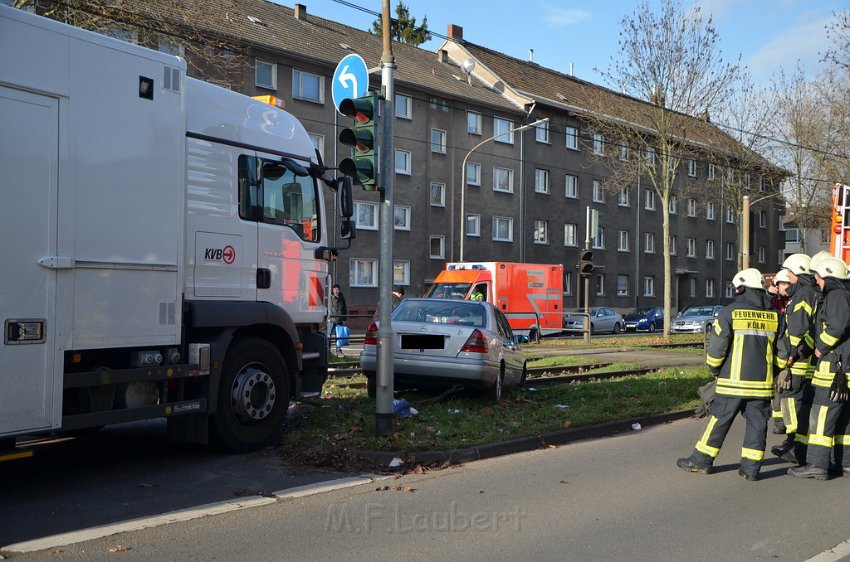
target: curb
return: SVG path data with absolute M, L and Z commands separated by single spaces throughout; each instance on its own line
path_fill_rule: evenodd
M 667 423 L 695 416 L 692 408 L 663 414 L 655 414 L 583 427 L 562 430 L 500 442 L 486 444 L 468 448 L 437 451 L 409 452 L 411 453 L 380 451 L 356 450 L 352 451 L 358 458 L 386 466 L 396 457 L 406 458 L 408 463 L 439 464 L 447 462 L 460 463 L 495 457 L 544 448 L 550 445 L 562 445 L 585 439 L 610 436 L 635 430 L 632 424 L 639 424 L 643 427 Z

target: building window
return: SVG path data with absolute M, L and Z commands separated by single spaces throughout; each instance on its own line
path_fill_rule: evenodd
M 493 232 L 492 236 L 494 241 L 512 242 L 513 238 L 512 234 L 513 226 L 513 219 L 506 217 L 493 217 Z
M 605 203 L 605 197 L 604 190 L 600 181 L 598 180 L 593 180 L 593 192 L 592 196 L 593 198 L 593 202 L 600 203 Z
M 548 244 L 548 222 L 541 220 L 534 220 L 534 226 L 533 239 L 535 244 Z
M 758 212 L 758 217 L 759 227 L 762 228 L 766 228 L 766 211 L 762 210 Z
M 405 260 L 393 260 L 393 284 L 395 285 L 410 286 L 410 262 Z
M 620 191 L 618 195 L 618 205 L 622 207 L 630 207 L 630 192 L 628 188 L 624 187 Z
M 408 120 L 412 119 L 412 97 L 407 95 L 399 94 L 395 94 L 395 115 L 397 118 L 408 119 Z
M 592 248 L 597 249 L 604 249 L 604 228 L 600 226 L 598 231 L 597 236 L 592 239 Z
M 592 139 L 592 149 L 594 154 L 600 155 L 604 154 L 604 137 L 602 133 L 594 133 Z
M 574 150 L 579 150 L 579 133 L 578 128 L 568 126 L 565 133 L 566 137 L 566 148 Z
M 293 91 L 293 98 L 319 103 L 323 103 L 324 97 L 324 77 L 322 76 L 293 69 L 293 81 L 292 85 Z
M 644 233 L 644 253 L 648 253 L 653 254 L 655 253 L 655 233 Z
M 687 162 L 687 175 L 690 177 L 696 177 L 697 175 L 697 164 L 695 160 L 691 159 L 690 158 Z
M 714 296 L 714 280 L 712 279 L 706 279 L 705 286 L 705 296 L 708 298 L 713 298 Z
M 710 202 L 706 204 L 706 219 L 709 220 L 715 220 L 715 204 Z
M 710 180 L 714 180 L 716 174 L 715 170 L 715 166 L 713 163 L 709 163 L 708 166 L 708 179 Z
M 504 119 L 498 117 L 494 117 L 494 141 L 509 144 L 514 144 L 514 133 L 512 130 L 514 126 L 512 121 Z
M 605 285 L 605 275 L 600 273 L 595 275 L 595 287 L 597 296 L 605 296 L 605 291 L 604 289 Z
M 430 259 L 443 259 L 445 254 L 444 250 L 445 244 L 445 240 L 444 236 L 430 236 Z
M 785 239 L 786 243 L 800 243 L 800 232 L 799 228 L 793 227 L 788 227 L 785 231 Z
M 725 259 L 728 261 L 734 261 L 736 258 L 735 245 L 731 242 L 727 242 L 725 248 L 726 248 L 725 255 Z
M 513 170 L 509 169 L 496 167 L 494 165 L 493 170 L 493 190 L 496 191 L 511 193 L 513 192 Z
M 572 295 L 572 272 L 569 271 L 565 271 L 564 276 L 564 295 L 567 296 Z
M 437 129 L 431 129 L 431 151 L 435 153 L 446 154 L 446 131 L 441 130 Z
M 535 169 L 535 192 L 540 193 L 549 194 L 549 171 L 542 169 Z
M 725 169 L 725 182 L 727 185 L 731 185 L 733 183 L 734 179 L 734 170 L 730 167 L 729 167 Z
M 687 238 L 687 257 L 696 257 L 696 239 L 692 238 Z
M 729 282 L 727 282 L 725 290 L 725 294 L 726 298 L 734 298 L 734 288 L 730 280 Z
M 356 226 L 358 230 L 378 230 L 378 203 L 374 202 L 368 202 L 354 201 L 354 217 Z
M 481 219 L 480 214 L 468 213 L 466 217 L 466 235 L 472 237 L 480 237 L 480 229 Z
M 276 73 L 277 67 L 274 63 L 255 58 L 255 85 L 262 88 L 276 90 L 277 88 L 277 78 Z
M 469 162 L 466 167 L 467 179 L 467 184 L 473 186 L 481 186 L 481 176 L 480 172 L 481 168 L 480 164 L 471 162 Z
M 677 237 L 675 236 L 670 236 L 668 240 L 669 244 L 669 253 L 672 257 L 673 256 L 677 255 Z
M 655 297 L 655 290 L 654 277 L 650 276 L 645 276 L 643 279 L 643 296 L 651 297 Z
M 767 180 L 765 176 L 761 175 L 759 175 L 759 191 L 762 192 L 766 192 L 767 190 Z
M 540 143 L 549 143 L 549 125 L 548 121 L 547 121 L 540 124 L 535 127 L 535 140 Z
M 645 209 L 654 211 L 656 207 L 655 204 L 655 192 L 649 188 L 644 191 L 645 195 Z
M 565 198 L 578 198 L 578 177 L 571 175 L 566 175 L 565 182 Z
M 176 56 L 184 56 L 184 50 L 183 45 L 176 42 L 163 39 L 158 40 L 158 51 L 171 55 Z
M 623 274 L 617 276 L 617 296 L 628 296 L 629 279 L 628 275 L 621 275 Z
M 577 246 L 577 225 L 568 223 L 564 227 L 564 246 L 568 246 L 573 247 Z
M 732 206 L 727 206 L 726 209 L 726 222 L 732 224 L 736 223 L 735 222 L 735 212 Z
M 411 206 L 398 206 L 394 206 L 394 230 L 404 230 L 409 231 L 411 224 Z
M 395 152 L 395 170 L 396 174 L 411 175 L 411 152 L 406 150 L 396 149 Z
M 678 211 L 678 197 L 674 194 L 670 194 L 668 201 L 668 213 L 671 214 L 676 215 Z
M 430 205 L 437 207 L 445 207 L 445 184 L 433 182 L 430 185 Z
M 697 203 L 695 198 L 689 198 L 687 202 L 687 217 L 697 217 Z
M 350 273 L 349 280 L 350 287 L 377 287 L 377 259 L 359 259 L 353 258 L 349 260 L 349 269 Z
M 757 259 L 759 263 L 766 263 L 766 250 L 764 246 L 759 246 L 757 252 Z
M 322 158 L 324 161 L 324 135 L 316 134 L 312 133 L 308 133 L 308 135 L 314 148 Z
M 482 115 L 476 112 L 468 111 L 467 114 L 467 125 L 468 133 L 479 135 L 483 134 L 482 133 Z
M 750 173 L 745 173 L 744 176 L 744 189 L 748 192 L 751 188 L 751 177 Z
M 706 259 L 711 259 L 711 260 L 715 259 L 715 244 L 713 240 L 706 240 Z
M 619 230 L 618 233 L 618 251 L 625 252 L 630 251 L 629 244 L 629 231 L 625 230 Z
M 619 161 L 628 161 L 629 157 L 629 149 L 625 142 L 626 141 L 621 141 L 619 148 Z
M 693 277 L 691 277 L 688 283 L 689 287 L 688 292 L 689 290 L 689 296 L 692 297 L 696 297 L 697 295 L 697 279 Z

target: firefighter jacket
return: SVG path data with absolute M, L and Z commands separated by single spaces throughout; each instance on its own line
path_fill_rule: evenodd
M 745 288 L 743 292 L 737 295 L 734 302 L 723 309 L 719 315 L 710 336 L 706 357 L 706 363 L 717 377 L 716 394 L 741 398 L 772 399 L 774 391 L 775 345 L 782 324 L 779 312 L 772 307 L 769 295 L 761 290 Z
M 792 374 L 811 378 L 814 372 L 816 360 L 813 356 L 817 307 L 819 297 L 811 275 L 798 275 L 798 281 L 789 287 L 789 294 L 790 298 L 785 313 L 785 327 L 778 346 L 779 366 L 785 366 L 789 360 L 794 359 L 791 369 Z
M 816 348 L 821 354 L 813 379 L 812 385 L 830 388 L 835 373 L 840 369 L 847 371 L 847 362 L 850 358 L 850 291 L 843 281 L 832 278 L 825 278 L 823 292 L 824 298 L 821 313 L 818 318 L 821 323 L 815 343 Z

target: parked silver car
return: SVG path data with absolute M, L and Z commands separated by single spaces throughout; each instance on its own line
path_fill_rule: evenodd
M 524 384 L 526 373 L 526 360 L 518 345 L 504 314 L 487 302 L 413 298 L 403 300 L 392 313 L 392 325 L 394 332 L 394 383 L 405 385 L 448 385 L 457 384 L 488 389 L 490 396 L 496 400 L 501 399 L 503 388 Z M 367 378 L 367 387 L 370 397 L 375 395 L 377 363 L 376 357 L 378 325 L 373 322 L 366 334 L 359 363 Z
M 597 333 L 608 332 L 616 334 L 624 330 L 624 320 L 622 315 L 616 313 L 613 309 L 606 307 L 594 307 L 588 309 L 588 313 L 590 322 L 590 332 L 593 334 Z M 574 312 L 569 312 L 565 314 L 564 323 L 564 332 L 584 332 L 585 315 L 581 314 L 582 310 Z
M 714 320 L 724 306 L 714 305 L 712 306 L 692 306 L 687 308 L 678 314 L 673 320 L 671 324 L 671 332 L 676 333 L 706 333 L 712 328 Z

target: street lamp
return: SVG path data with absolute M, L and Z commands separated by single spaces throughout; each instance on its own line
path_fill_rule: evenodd
M 461 193 L 460 211 L 461 217 L 460 242 L 459 253 L 459 261 L 464 261 L 464 250 L 465 228 L 466 221 L 465 212 L 465 199 L 466 177 L 467 162 L 472 153 L 483 145 L 500 137 L 513 133 L 529 129 L 549 121 L 549 118 L 544 118 L 531 123 L 505 131 L 484 140 L 468 151 L 463 160 L 462 166 Z

